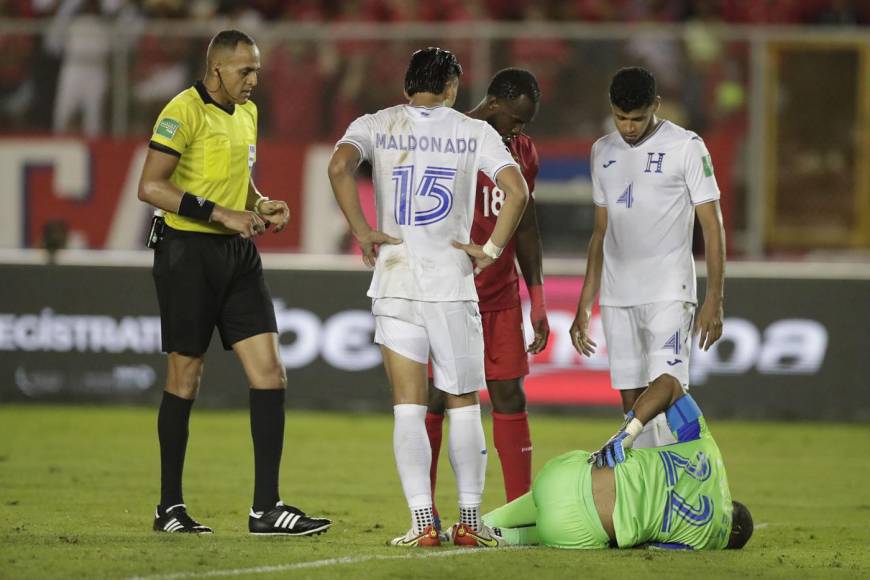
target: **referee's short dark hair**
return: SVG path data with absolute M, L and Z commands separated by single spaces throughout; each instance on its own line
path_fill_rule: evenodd
M 447 84 L 451 79 L 461 77 L 462 69 L 456 56 L 450 51 L 435 47 L 428 48 L 415 51 L 412 56 L 405 75 L 404 84 L 405 92 L 410 96 L 422 92 L 440 94 L 444 92 Z
M 249 35 L 241 31 L 234 29 L 229 29 L 221 31 L 212 38 L 210 45 L 210 49 L 225 48 L 234 50 L 239 43 L 243 43 L 251 46 L 255 45 L 254 39 Z
M 609 87 L 610 102 L 623 111 L 627 112 L 648 107 L 656 100 L 656 81 L 651 72 L 641 67 L 629 67 L 620 69 L 614 76 Z
M 528 97 L 533 103 L 539 103 L 541 92 L 537 81 L 534 75 L 527 70 L 516 68 L 505 68 L 496 73 L 491 82 L 487 90 L 487 95 L 506 100 L 512 101 L 524 95 Z

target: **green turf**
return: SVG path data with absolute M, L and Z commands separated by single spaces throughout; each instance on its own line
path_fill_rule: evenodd
M 713 422 L 712 429 L 723 451 L 734 497 L 748 504 L 760 529 L 743 552 L 666 553 L 637 550 L 582 552 L 536 549 L 504 551 L 400 550 L 383 546 L 387 539 L 407 530 L 408 519 L 392 456 L 390 415 L 288 414 L 282 485 L 283 499 L 336 521 L 328 534 L 315 538 L 250 538 L 245 531 L 252 482 L 251 446 L 246 412 L 193 412 L 184 494 L 193 514 L 217 530 L 212 538 L 156 534 L 149 530 L 159 485 L 154 409 L 0 406 L 0 578 L 122 577 L 222 571 L 277 565 L 271 577 L 436 578 L 474 578 L 637 577 L 651 572 L 659 577 L 769 577 L 790 578 L 870 576 L 870 558 L 866 550 L 870 534 L 870 464 L 865 455 L 870 433 L 868 426 Z M 612 421 L 532 416 L 536 468 L 561 451 L 599 445 L 619 423 L 615 416 Z M 484 509 L 497 507 L 503 496 L 498 459 L 491 455 Z M 451 516 L 455 499 L 452 476 L 444 453 L 437 502 Z M 287 568 L 290 564 L 349 557 L 350 561 L 321 567 Z

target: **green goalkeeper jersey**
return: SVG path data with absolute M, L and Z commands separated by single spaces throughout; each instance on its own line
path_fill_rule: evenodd
M 679 443 L 648 449 L 627 450 L 625 462 L 617 465 L 614 471 L 616 497 L 613 514 L 615 536 L 620 549 L 649 543 L 680 544 L 698 550 L 725 549 L 730 537 L 733 507 L 726 474 L 720 451 L 708 429 L 698 406 L 690 396 L 684 395 L 667 410 L 668 422 Z M 549 461 L 535 479 L 531 492 L 485 515 L 484 523 L 500 530 L 503 539 L 510 545 L 542 544 L 554 547 L 574 549 L 600 549 L 612 544 L 601 523 L 593 497 L 591 454 L 584 451 L 571 451 Z
M 659 448 L 627 450 L 626 461 L 615 468 L 616 500 L 613 517 L 618 546 L 628 547 L 650 542 L 685 544 L 697 550 L 722 549 L 727 545 L 731 529 L 733 507 L 725 470 L 720 451 L 703 418 L 699 418 L 700 431 L 696 439 Z

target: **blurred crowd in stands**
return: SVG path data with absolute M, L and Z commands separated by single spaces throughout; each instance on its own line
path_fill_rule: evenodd
M 605 94 L 610 75 L 619 65 L 641 64 L 656 72 L 669 118 L 699 131 L 744 119 L 748 70 L 748 43 L 723 40 L 713 32 L 716 24 L 859 25 L 870 23 L 870 0 L 441 0 L 432 3 L 419 0 L 0 0 L 0 20 L 12 18 L 43 19 L 43 33 L 0 34 L 0 126 L 19 132 L 78 133 L 93 137 L 111 132 L 112 99 L 125 95 L 125 133 L 145 135 L 165 102 L 202 75 L 205 36 L 159 35 L 145 25 L 155 19 L 183 19 L 241 28 L 253 34 L 277 22 L 373 23 L 506 21 L 515 23 L 570 22 L 687 23 L 686 34 L 667 38 L 627 34 L 623 40 L 571 40 L 555 37 L 493 40 L 489 46 L 489 71 L 474 70 L 473 40 L 339 40 L 322 42 L 284 38 L 261 41 L 264 68 L 255 98 L 261 112 L 261 136 L 306 142 L 334 140 L 355 116 L 401 101 L 401 76 L 411 51 L 435 43 L 457 52 L 466 70 L 457 108 L 468 109 L 482 97 L 471 88 L 485 86 L 483 76 L 508 65 L 528 68 L 537 75 L 543 92 L 541 111 L 532 131 L 535 136 L 553 138 L 591 138 L 600 134 L 607 114 Z M 129 53 L 123 92 L 114 87 L 119 41 Z M 124 40 L 112 37 L 120 24 Z
M 870 4 L 864 0 L 486 0 L 440 0 L 436 2 L 416 0 L 102 0 L 97 3 L 104 14 L 113 15 L 122 10 L 133 10 L 147 18 L 212 18 L 218 16 L 242 16 L 253 19 L 328 22 L 342 21 L 386 22 L 487 20 L 518 21 L 542 18 L 555 21 L 613 22 L 679 22 L 699 17 L 716 19 L 728 23 L 771 24 L 866 24 L 870 18 Z M 0 0 L 0 17 L 25 18 L 47 18 L 62 12 L 66 5 L 85 4 L 84 0 Z

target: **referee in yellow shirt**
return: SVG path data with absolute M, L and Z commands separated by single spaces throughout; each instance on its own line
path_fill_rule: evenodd
M 261 196 L 250 175 L 256 159 L 257 108 L 249 98 L 258 81 L 261 54 L 251 36 L 236 30 L 224 30 L 211 39 L 207 55 L 207 69 L 203 80 L 174 97 L 161 112 L 154 129 L 139 186 L 139 199 L 166 212 L 163 239 L 156 245 L 153 272 L 161 314 L 163 350 L 168 353 L 168 377 L 158 417 L 161 464 L 161 496 L 154 522 L 156 532 L 212 533 L 211 529 L 190 517 L 182 496 L 182 478 L 190 412 L 200 384 L 206 350 L 216 325 L 226 350 L 235 350 L 250 384 L 250 417 L 255 459 L 255 489 L 248 530 L 254 534 L 302 536 L 322 533 L 332 524 L 328 519 L 308 517 L 299 509 L 279 501 L 278 482 L 283 443 L 286 376 L 279 357 L 276 321 L 270 294 L 264 280 L 260 257 L 252 239 L 272 225 L 277 233 L 290 221 L 287 203 Z

